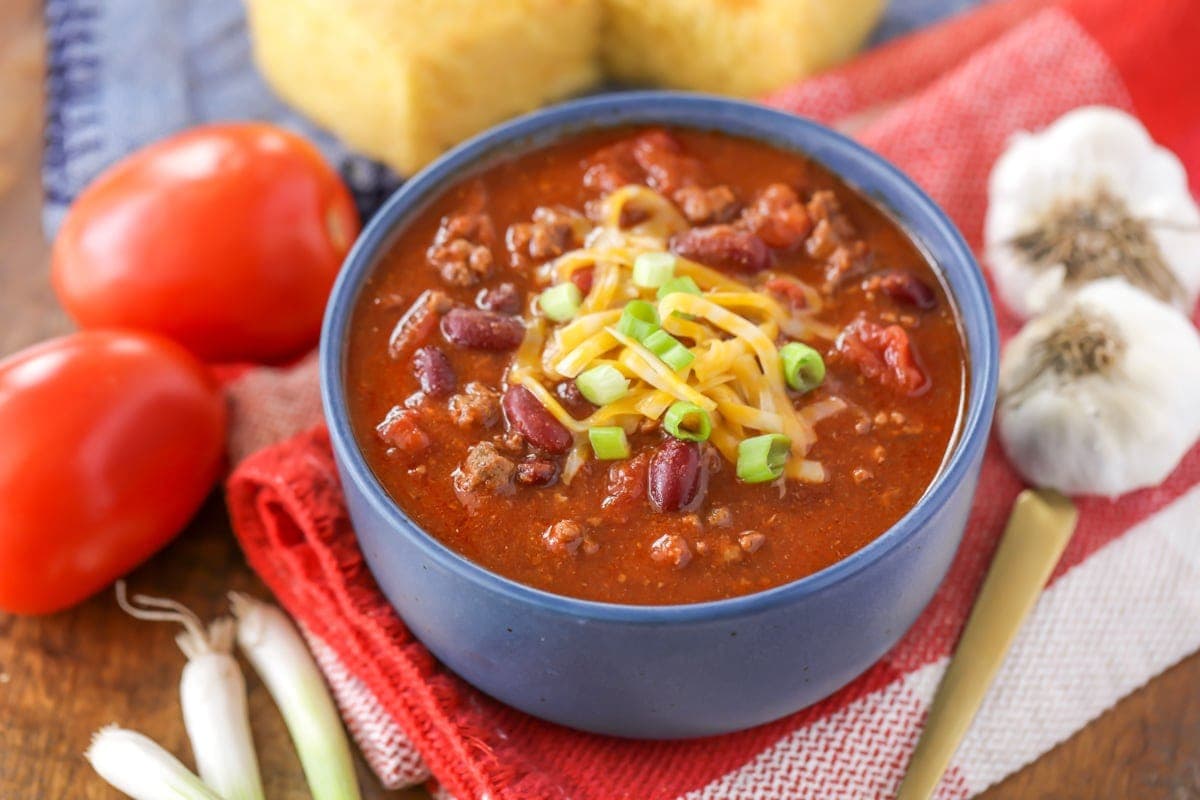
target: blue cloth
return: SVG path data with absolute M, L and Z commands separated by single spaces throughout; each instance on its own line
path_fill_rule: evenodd
M 399 178 L 381 165 L 349 151 L 336 140 L 292 111 L 271 93 L 252 63 L 241 0 L 45 0 L 48 72 L 43 180 L 45 193 L 44 227 L 52 236 L 72 198 L 104 167 L 142 145 L 190 125 L 217 120 L 257 119 L 270 121 L 300 132 L 316 142 L 352 188 L 365 219 L 399 183 Z M 893 0 L 870 42 L 877 44 L 978 4 L 982 0 Z

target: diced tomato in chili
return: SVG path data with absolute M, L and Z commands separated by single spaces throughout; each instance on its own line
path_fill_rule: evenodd
M 845 329 L 838 341 L 838 348 L 842 355 L 857 366 L 866 377 L 911 395 L 919 394 L 928 388 L 929 380 L 918 362 L 913 345 L 906 330 L 898 325 L 883 326 L 860 317 Z
M 590 267 L 582 269 L 579 269 L 570 274 L 570 279 L 576 286 L 584 296 L 590 293 L 593 285 L 594 273 L 594 269 Z
M 430 438 L 420 425 L 421 414 L 416 411 L 398 406 L 392 408 L 386 416 L 376 427 L 378 435 L 388 446 L 394 448 L 408 458 L 414 458 L 422 454 L 431 444 Z

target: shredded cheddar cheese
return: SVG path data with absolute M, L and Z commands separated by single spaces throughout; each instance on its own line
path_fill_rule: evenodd
M 670 200 L 645 186 L 625 186 L 603 199 L 599 225 L 587 236 L 584 247 L 564 254 L 541 268 L 547 283 L 568 282 L 579 270 L 592 269 L 592 283 L 575 318 L 553 328 L 543 319 L 534 319 L 507 378 L 528 388 L 554 418 L 575 435 L 576 443 L 564 466 L 563 479 L 569 481 L 590 455 L 586 431 L 595 426 L 619 426 L 631 434 L 646 420 L 658 421 L 677 400 L 696 405 L 709 414 L 712 428 L 709 440 L 726 460 L 737 463 L 739 442 L 769 432 L 790 438 L 790 456 L 783 472 L 787 478 L 807 482 L 825 481 L 825 469 L 806 456 L 816 440 L 813 425 L 846 407 L 840 399 L 827 397 L 799 407 L 786 386 L 777 342 L 782 339 L 806 341 L 832 338 L 837 332 L 813 318 L 822 305 L 819 293 L 797 281 L 807 302 L 801 310 L 787 308 L 768 293 L 688 259 L 675 256 L 674 276 L 692 278 L 701 294 L 677 291 L 658 299 L 656 290 L 634 284 L 633 267 L 639 255 L 666 251 L 669 238 L 689 225 Z M 598 365 L 612 367 L 629 380 L 629 392 L 580 420 L 573 418 L 546 387 L 548 382 L 575 378 Z M 635 298 L 655 305 L 661 327 L 692 355 L 673 366 L 619 327 L 624 306 Z M 623 209 L 636 207 L 636 223 L 622 229 Z

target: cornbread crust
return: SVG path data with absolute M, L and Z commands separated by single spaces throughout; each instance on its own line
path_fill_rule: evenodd
M 411 174 L 449 147 L 495 123 L 586 88 L 599 79 L 600 0 L 270 0 L 246 0 L 256 62 L 268 82 L 280 96 L 355 149 L 387 163 L 402 174 Z
M 607 75 L 622 81 L 740 96 L 763 94 L 830 65 L 852 54 L 862 43 L 886 5 L 885 0 L 605 0 L 605 25 L 602 37 L 602 54 Z

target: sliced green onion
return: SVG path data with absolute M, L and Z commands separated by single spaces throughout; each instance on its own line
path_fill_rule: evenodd
M 677 372 L 682 370 L 691 364 L 695 357 L 693 353 L 678 340 L 664 330 L 658 329 L 643 340 L 644 345 L 673 369 Z
M 642 253 L 635 259 L 633 267 L 633 282 L 637 287 L 657 289 L 673 278 L 677 259 L 674 254 L 663 252 Z
M 647 301 L 641 300 L 632 300 L 625 305 L 616 330 L 639 341 L 643 341 L 647 337 L 659 329 L 660 322 L 657 310 L 654 305 Z
M 601 406 L 607 405 L 620 399 L 628 393 L 629 382 L 621 372 L 611 365 L 603 364 L 587 370 L 577 376 L 576 384 L 581 393 L 586 399 L 595 404 Z
M 792 342 L 783 346 L 780 351 L 784 376 L 789 386 L 796 391 L 804 393 L 816 388 L 822 383 L 827 369 L 818 351 L 808 345 L 796 342 Z
M 630 449 L 624 429 L 618 426 L 599 426 L 589 428 L 588 433 L 589 440 L 595 455 L 598 459 L 607 460 L 624 459 L 630 455 Z
M 306 644 L 287 616 L 279 608 L 234 591 L 229 596 L 234 615 L 237 619 L 237 640 L 243 652 L 256 671 L 281 712 L 296 749 L 313 800 L 359 800 L 360 795 L 349 743 L 339 715 L 323 678 Z
M 663 426 L 669 434 L 678 439 L 689 441 L 700 442 L 706 441 L 710 436 L 712 428 L 711 419 L 708 413 L 698 405 L 682 401 L 677 401 L 670 406 L 666 412 L 663 421 Z
M 746 483 L 757 483 L 773 481 L 781 476 L 790 450 L 791 442 L 787 436 L 772 433 L 754 437 L 741 441 L 738 446 L 738 456 L 736 471 L 738 479 Z
M 582 301 L 582 295 L 580 289 L 572 282 L 568 281 L 551 287 L 545 290 L 539 295 L 538 303 L 546 317 L 556 322 L 562 322 L 573 318 L 579 311 Z
M 658 289 L 656 297 L 660 300 L 669 295 L 675 293 L 685 293 L 695 295 L 701 295 L 702 291 L 691 276 L 680 276 L 672 278 L 661 285 Z

